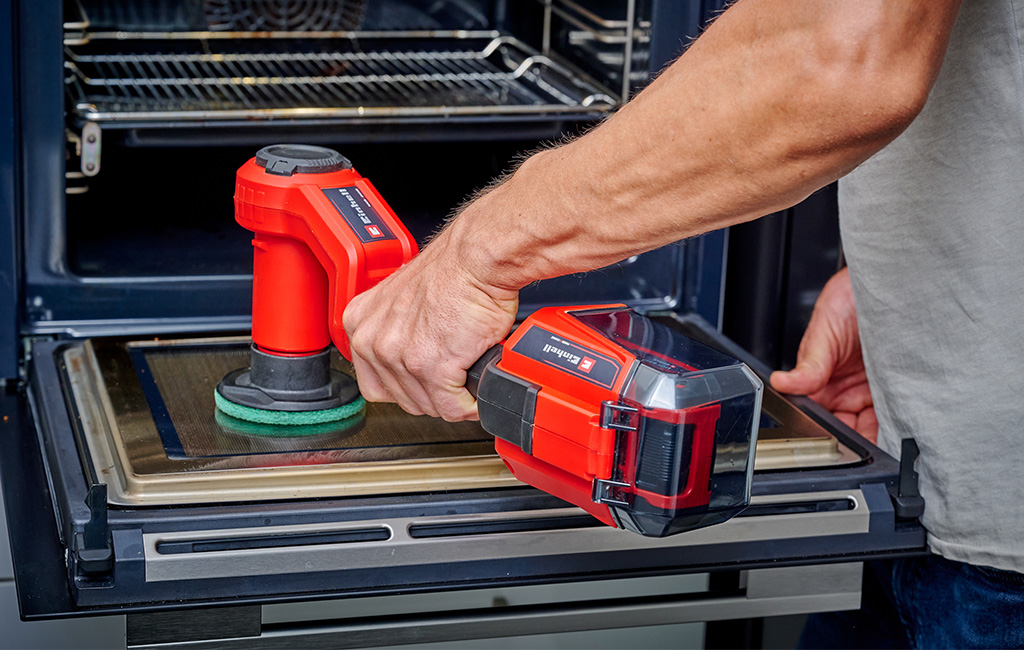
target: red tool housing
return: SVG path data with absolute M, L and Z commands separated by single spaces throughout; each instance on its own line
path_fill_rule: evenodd
M 724 521 L 748 505 L 759 413 L 762 383 L 745 365 L 620 305 L 545 308 L 534 313 L 499 347 L 494 349 L 471 370 L 471 389 L 476 391 L 482 426 L 496 437 L 495 448 L 517 478 L 587 510 L 602 522 L 651 536 L 662 536 Z
M 341 161 L 325 168 L 311 170 L 292 164 L 278 164 L 280 160 L 252 158 L 237 171 L 234 199 L 236 222 L 254 232 L 253 341 L 260 350 L 279 356 L 302 356 L 320 352 L 332 342 L 347 359 L 350 355 L 349 343 L 342 324 L 343 311 L 353 297 L 375 285 L 413 257 L 418 250 L 415 240 L 369 181 L 361 176 L 344 158 L 337 156 Z M 295 150 L 319 148 L 279 145 L 275 148 L 286 155 Z

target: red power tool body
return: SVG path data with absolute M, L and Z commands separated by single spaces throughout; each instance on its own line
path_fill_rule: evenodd
M 529 317 L 503 343 L 491 349 L 468 373 L 467 388 L 476 396 L 482 427 L 496 437 L 495 449 L 518 479 L 581 507 L 606 524 L 651 536 L 664 536 L 724 521 L 748 505 L 762 390 L 761 381 L 742 363 L 620 305 L 543 308 Z M 350 359 L 349 342 L 341 322 L 348 301 L 399 268 L 418 252 L 413 238 L 370 183 L 334 150 L 297 145 L 267 147 L 238 171 L 235 195 L 236 221 L 255 233 L 252 368 L 229 374 L 218 389 L 237 402 L 267 409 L 296 410 L 330 407 L 352 397 L 351 380 L 330 369 L 326 349 L 331 341 Z
M 656 538 L 724 521 L 747 507 L 763 385 L 746 365 L 620 305 L 546 307 L 529 316 L 504 343 L 494 348 L 471 368 L 469 386 L 476 396 L 482 426 L 495 437 L 496 450 L 517 478 L 581 507 L 605 523 Z
M 253 341 L 260 349 L 280 355 L 301 355 L 325 349 L 332 341 L 346 358 L 350 358 L 349 343 L 341 321 L 345 308 L 352 299 L 398 269 L 419 251 L 414 239 L 370 182 L 341 158 L 322 171 L 311 172 L 299 165 L 281 163 L 279 159 L 251 159 L 238 170 L 234 197 L 236 222 L 254 233 Z M 295 145 L 278 145 L 276 153 L 286 155 L 304 147 Z
M 234 197 L 236 222 L 254 233 L 253 304 L 250 366 L 229 372 L 215 388 L 219 407 L 232 409 L 237 416 L 259 422 L 293 422 L 328 421 L 346 418 L 362 404 L 354 379 L 330 367 L 331 341 L 346 358 L 351 358 L 350 345 L 342 321 L 345 308 L 354 297 L 394 272 L 418 252 L 415 240 L 370 183 L 339 152 L 321 147 L 288 144 L 265 147 L 237 171 Z

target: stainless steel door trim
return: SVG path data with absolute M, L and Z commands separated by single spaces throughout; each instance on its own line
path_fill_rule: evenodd
M 68 366 L 67 379 L 78 418 L 84 431 L 96 431 L 100 437 L 104 439 L 118 435 L 109 425 L 113 408 L 106 391 L 102 389 L 103 381 L 96 368 L 90 343 L 86 341 L 85 345 L 69 347 L 64 353 L 64 361 Z M 127 479 L 121 468 L 128 466 L 124 457 L 118 458 L 118 450 L 124 446 L 112 445 L 103 445 L 90 450 L 94 457 L 94 472 L 99 476 L 103 476 L 102 482 L 109 483 L 114 480 L 122 492 L 127 484 Z
M 439 537 L 415 537 L 409 532 L 415 526 L 472 524 L 570 516 L 584 514 L 577 508 L 520 512 L 499 515 L 479 514 L 456 516 L 400 518 L 354 522 L 143 534 L 143 542 L 147 582 L 337 571 L 464 561 L 476 561 L 664 548 L 683 548 L 713 544 L 764 541 L 814 537 L 824 538 L 869 532 L 870 512 L 860 490 L 754 497 L 752 504 L 780 504 L 818 500 L 849 499 L 853 507 L 847 510 L 734 518 L 722 524 L 667 538 L 647 538 L 608 527 L 590 527 L 553 530 L 454 535 Z M 160 544 L 215 540 L 346 531 L 386 527 L 392 532 L 389 539 L 378 541 L 334 543 L 266 548 L 164 554 L 159 551 Z
M 693 593 L 657 598 L 636 598 L 599 600 L 591 602 L 558 603 L 541 607 L 496 607 L 460 613 L 436 612 L 429 615 L 389 616 L 374 620 L 330 621 L 318 626 L 304 623 L 294 626 L 284 624 L 265 626 L 260 635 L 210 641 L 129 646 L 134 649 L 245 649 L 300 648 L 305 649 L 371 647 L 415 643 L 438 642 L 683 623 L 854 609 L 860 605 L 862 563 L 840 564 L 762 569 L 747 571 L 745 593 L 718 597 L 694 598 Z

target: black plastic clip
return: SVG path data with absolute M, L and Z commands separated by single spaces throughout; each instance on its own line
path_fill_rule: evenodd
M 85 501 L 90 511 L 90 519 L 85 525 L 83 533 L 76 533 L 75 554 L 79 571 L 89 576 L 95 576 L 112 572 L 114 558 L 111 533 L 108 525 L 107 506 L 107 486 L 103 484 L 94 484 L 90 488 Z
M 919 487 L 919 473 L 913 468 L 920 452 L 915 439 L 905 437 L 902 441 L 897 492 L 893 499 L 896 517 L 903 519 L 917 519 L 924 513 L 924 501 L 920 494 Z

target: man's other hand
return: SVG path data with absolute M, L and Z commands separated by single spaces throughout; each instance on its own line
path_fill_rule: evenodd
M 831 412 L 840 420 L 872 442 L 877 440 L 878 424 L 869 387 L 862 355 L 851 282 L 846 268 L 829 280 L 818 299 L 808 326 L 799 346 L 796 368 L 788 372 L 778 371 L 771 375 L 770 382 L 773 388 L 784 393 L 807 395 Z

